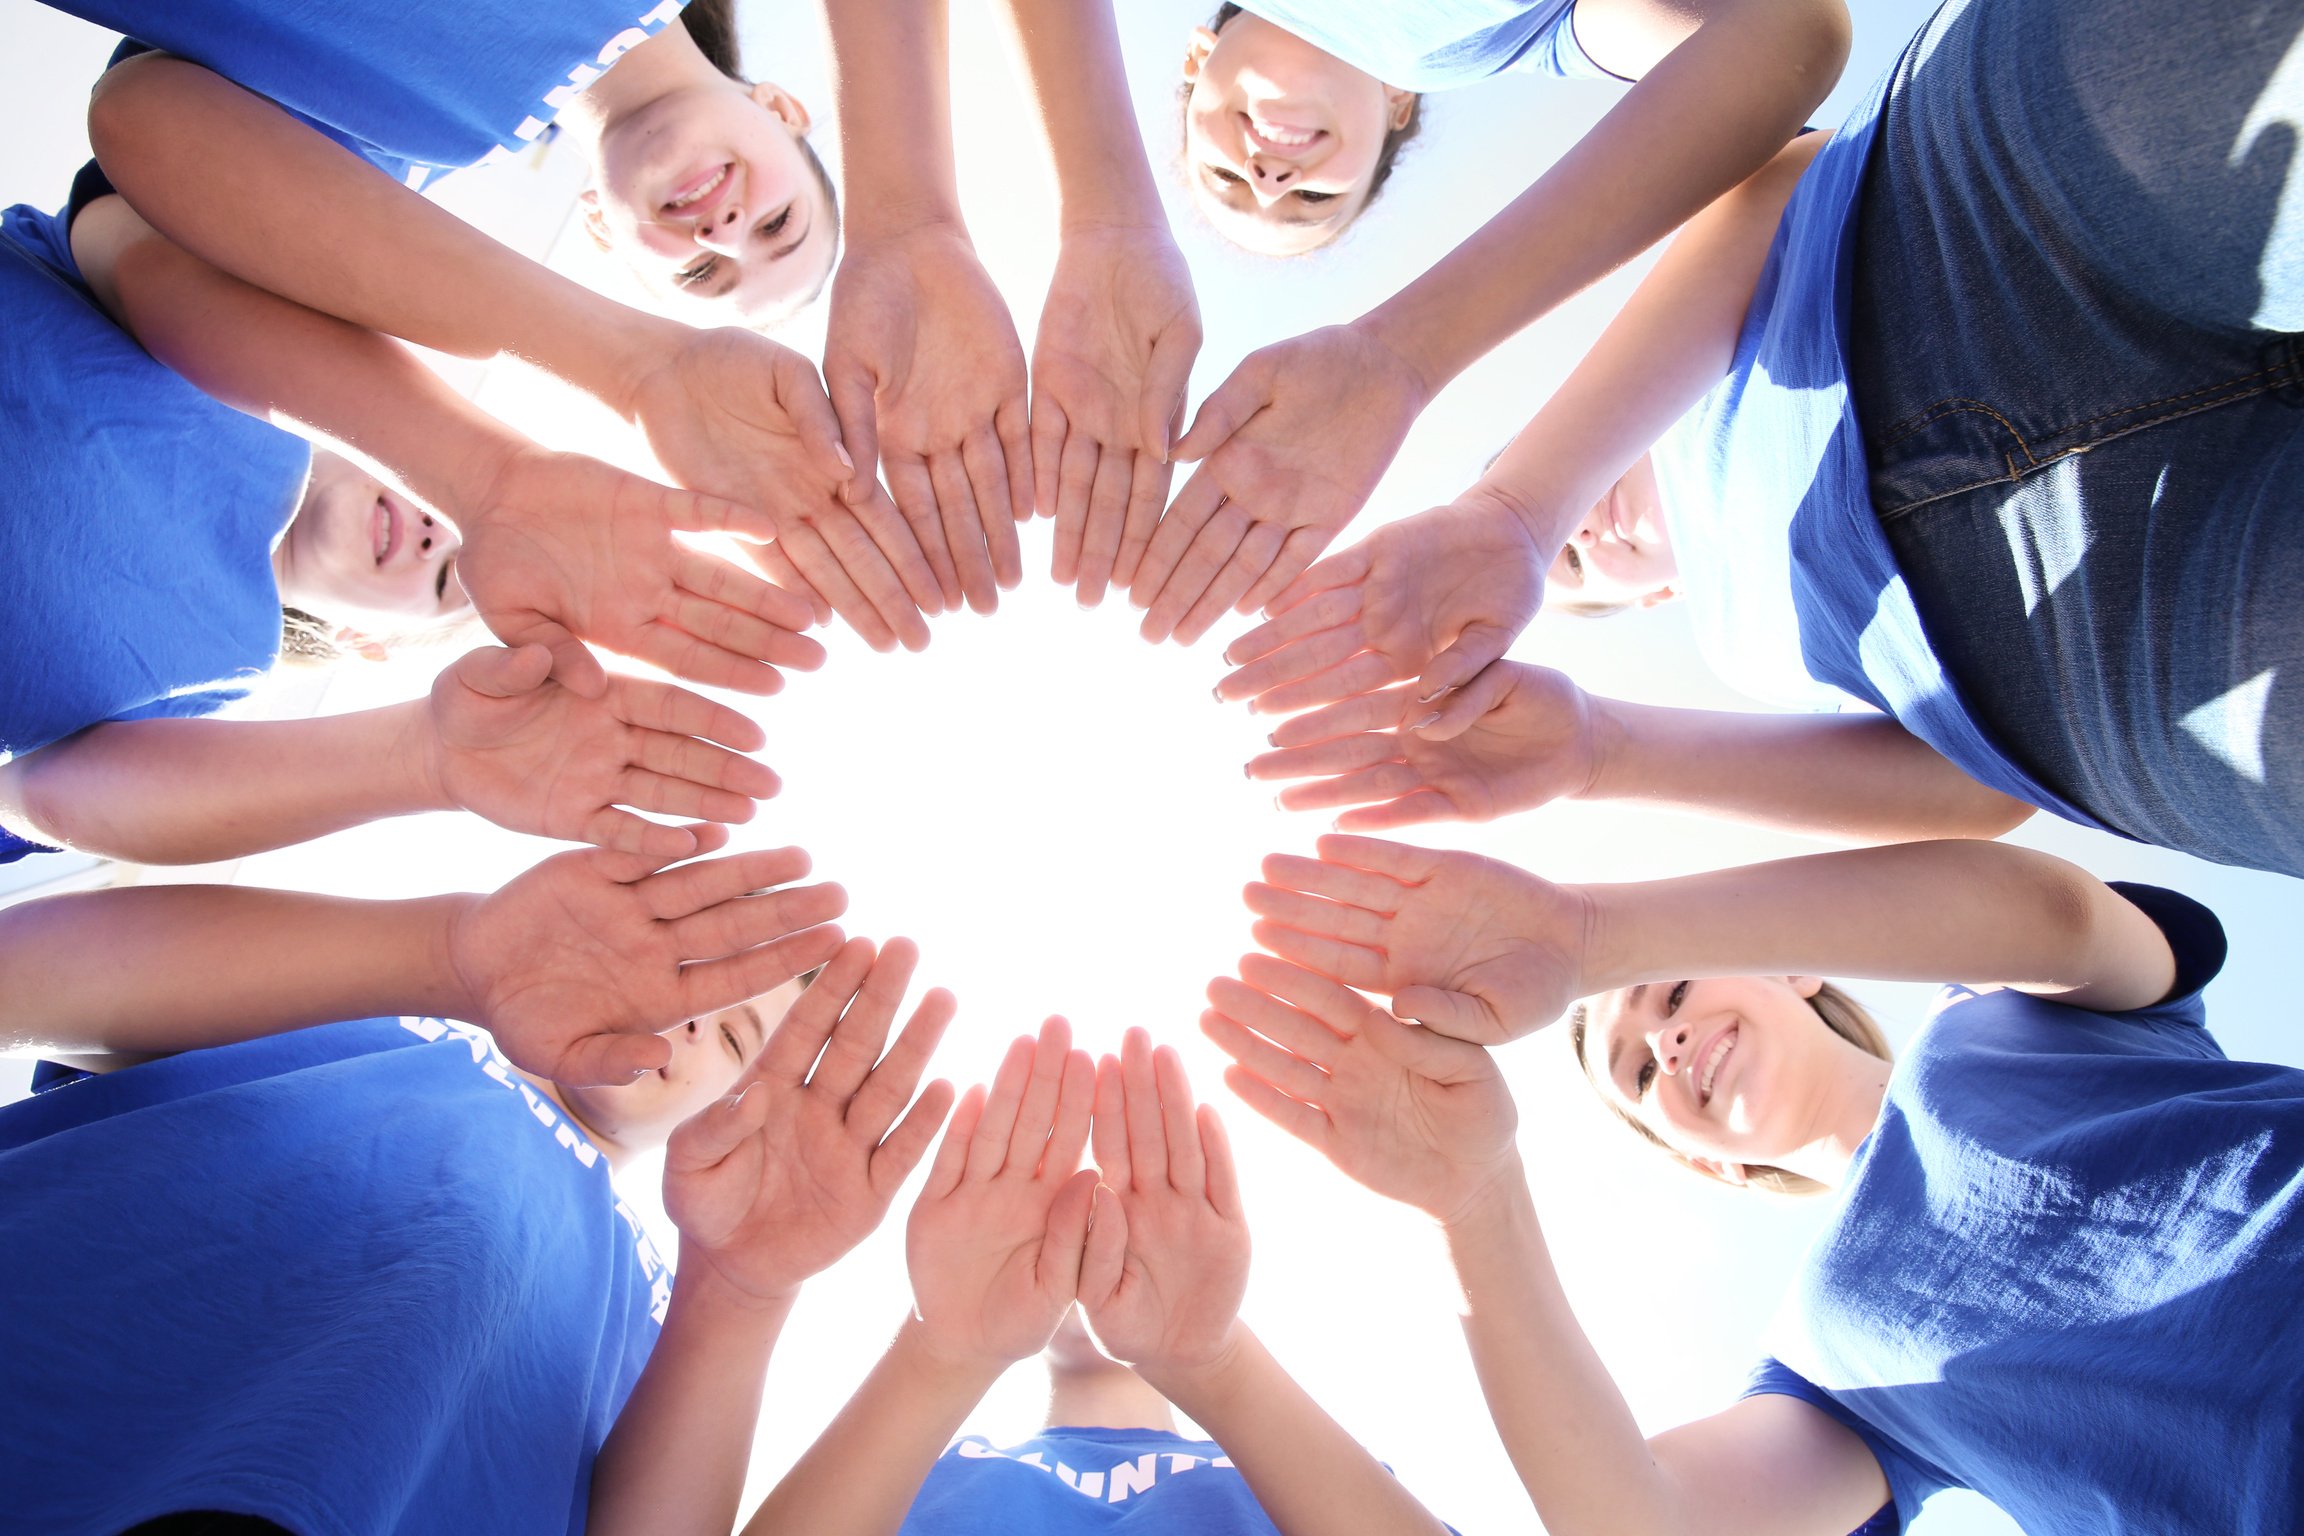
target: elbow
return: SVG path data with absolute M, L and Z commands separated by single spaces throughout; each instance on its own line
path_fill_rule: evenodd
M 167 117 L 165 98 L 170 70 L 183 62 L 165 54 L 140 54 L 112 67 L 100 78 L 92 94 L 87 116 L 87 130 L 92 152 L 107 177 L 117 186 L 133 174 L 141 146 L 154 142 L 153 136 Z

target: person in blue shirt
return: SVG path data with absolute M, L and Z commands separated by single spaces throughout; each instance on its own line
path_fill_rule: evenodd
M 2299 521 L 2304 245 L 2277 212 L 2293 174 L 2266 127 L 2304 110 L 2287 56 L 2304 21 L 2293 6 L 2218 14 L 2207 31 L 2173 35 L 2158 8 L 1946 4 L 1840 132 L 1795 140 L 1769 169 L 1691 224 L 1578 371 L 1475 487 L 1451 504 L 1382 531 L 1285 593 L 1271 623 L 1234 645 L 1225 694 L 1302 708 L 1413 677 L 1402 697 L 1447 703 L 1392 720 L 1446 736 L 1478 716 L 1461 689 L 1528 623 L 1590 510 L 1651 446 L 1672 565 L 1705 635 L 1733 635 L 1731 680 L 1769 698 L 1810 680 L 1878 709 L 2004 799 L 2223 862 L 2304 873 L 2304 725 L 2297 716 Z M 1777 774 L 1818 784 L 1835 760 L 1780 732 Z M 1562 584 L 1590 596 L 1594 572 Z
M 1227 1080 L 1250 1103 L 1364 1183 L 1441 1221 L 1467 1301 L 1467 1333 L 1492 1412 L 1547 1529 L 1556 1532 L 1893 1532 L 1943 1487 L 1974 1488 L 2034 1533 L 2290 1530 L 2304 1513 L 2296 1440 L 2304 1343 L 2294 1303 L 2304 1263 L 2304 1072 L 2226 1058 L 2206 1032 L 2200 990 L 2221 967 L 2225 939 L 2212 913 L 2173 891 L 2101 883 L 2059 860 L 2002 844 L 1949 841 L 1838 853 L 1631 885 L 1558 886 L 1478 856 L 1334 836 L 1313 860 L 1274 857 L 1248 895 L 1265 955 L 1211 985 L 1206 1031 L 1240 1064 Z M 1514 1106 L 1486 1049 L 1566 1012 L 1580 1067 L 1615 1115 L 1689 1169 L 1730 1185 L 1838 1193 L 1743 1397 L 1718 1414 L 1646 1437 L 1579 1328 L 1549 1259 L 1514 1141 Z M 1892 980 L 1963 975 L 1893 1067 L 1878 1028 L 1823 972 Z M 1389 1012 L 1349 989 L 1389 994 Z
M 994 1529 L 1045 1535 L 1096 1530 L 1267 1533 L 1417 1532 L 1440 1536 L 1446 1529 L 1301 1390 L 1236 1316 L 1248 1275 L 1249 1239 L 1228 1141 L 1211 1107 L 1195 1107 L 1176 1052 L 1131 1029 L 1120 1054 L 1093 1065 L 1055 1018 L 1012 1046 L 992 1084 L 962 1096 L 909 1222 L 907 1246 L 915 1308 L 857 1393 L 753 1514 L 743 1536 L 790 1532 L 931 1536 Z M 982 1394 L 1015 1362 L 1045 1350 L 1050 1361 L 1052 1425 L 1028 1443 L 1003 1447 L 955 1433 Z M 1170 1402 L 1207 1429 L 1212 1441 L 1176 1436 Z M 1093 1127 L 1094 1170 L 1076 1169 Z

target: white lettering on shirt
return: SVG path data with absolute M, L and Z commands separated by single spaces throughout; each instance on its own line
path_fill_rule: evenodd
M 1115 1462 L 1103 1470 L 1077 1470 L 1060 1460 L 1051 1468 L 1043 1451 L 1035 1449 L 1020 1454 L 1000 1449 L 978 1436 L 966 1436 L 952 1444 L 951 1453 L 966 1459 L 1003 1459 L 1051 1473 L 1056 1479 L 1084 1497 L 1114 1504 L 1145 1493 L 1163 1479 L 1202 1469 L 1232 1469 L 1229 1457 L 1204 1458 L 1196 1454 L 1149 1452 Z M 1166 1460 L 1165 1472 L 1159 1465 Z

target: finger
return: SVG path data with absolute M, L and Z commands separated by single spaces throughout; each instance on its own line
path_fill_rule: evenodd
M 1029 494 L 1036 482 L 1028 403 L 1021 392 L 995 410 L 994 428 L 1000 451 L 1002 483 L 1008 495 L 1006 500 L 1008 531 L 1012 538 L 1014 525 L 1029 521 L 1032 515 Z M 979 496 L 987 516 L 999 515 L 1000 498 Z M 1021 579 L 1020 563 L 1015 577 L 1005 584 L 1013 585 Z
M 1041 1178 L 1065 1176 L 1078 1168 L 1089 1136 L 1095 1087 L 1094 1064 L 1084 1051 L 1074 1050 L 1067 1053 L 1062 1087 L 1042 1169 Z
M 1173 476 L 1173 462 L 1156 456 L 1144 449 L 1133 454 L 1128 501 L 1120 539 L 1114 559 L 1111 581 L 1123 587 L 1132 582 L 1146 548 L 1151 541 L 1168 498 Z
M 951 992 L 938 988 L 927 992 L 896 1041 L 851 1101 L 847 1123 L 860 1135 L 877 1138 L 887 1135 L 887 1127 L 913 1091 L 956 1014 L 956 1000 Z
M 1304 1049 L 1299 1049 L 1295 1037 L 1276 1034 L 1271 1037 L 1323 1065 L 1334 1058 L 1335 1042 L 1359 1035 L 1372 1015 L 1378 1012 L 1362 995 L 1328 976 L 1263 954 L 1242 957 L 1240 974 L 1242 985 L 1292 1010 L 1311 1027 L 1325 1031 L 1327 1036 L 1303 1035 Z M 1247 1021 L 1261 1029 L 1261 1020 Z
M 1204 466 L 1189 478 L 1161 517 L 1148 546 L 1135 571 L 1129 592 L 1129 601 L 1138 608 L 1149 608 L 1168 582 L 1176 566 L 1210 518 L 1227 499 L 1213 474 Z
M 1445 691 L 1462 687 L 1502 657 L 1516 636 L 1504 626 L 1481 622 L 1468 625 L 1461 631 L 1455 642 L 1432 659 L 1420 674 L 1418 696 L 1422 701 L 1433 702 Z
M 805 601 L 743 571 L 725 559 L 690 549 L 677 553 L 670 572 L 679 591 L 692 596 L 673 615 L 682 627 L 722 647 L 796 670 L 810 670 L 823 664 L 822 645 L 800 633 L 813 625 L 813 611 Z
M 1386 919 L 1375 913 L 1327 899 L 1303 895 L 1295 891 L 1258 883 L 1247 886 L 1245 893 L 1247 906 L 1261 917 L 1303 934 L 1326 938 L 1381 952 L 1388 929 Z
M 1020 1175 L 1029 1175 L 1038 1169 L 1054 1122 L 1068 1056 L 1070 1029 L 1066 1021 L 1056 1016 L 1045 1022 L 1039 1035 L 1031 1069 L 1022 1094 L 1009 1147 L 1005 1168 Z
M 869 1160 L 869 1177 L 875 1193 L 884 1200 L 891 1198 L 921 1159 L 952 1104 L 954 1095 L 952 1085 L 940 1079 L 928 1085 L 893 1131 L 882 1140 Z
M 784 679 L 775 668 L 749 656 L 715 646 L 674 625 L 652 621 L 633 634 L 628 653 L 664 671 L 692 682 L 763 696 L 780 692 Z
M 869 939 L 857 938 L 848 940 L 788 1010 L 767 1037 L 755 1070 L 764 1078 L 796 1086 L 805 1081 L 848 1004 L 870 970 L 877 950 Z
M 1168 1151 L 1167 1181 L 1174 1191 L 1196 1197 L 1205 1194 L 1206 1167 L 1202 1157 L 1194 1113 L 1194 1099 L 1179 1055 L 1173 1046 L 1164 1045 L 1152 1052 L 1152 1068 L 1164 1141 Z
M 1339 529 L 1316 525 L 1297 527 L 1287 538 L 1269 566 L 1238 602 L 1238 611 L 1243 614 L 1255 613 L 1268 604 L 1323 553 Z
M 1323 862 L 1378 874 L 1408 886 L 1421 885 L 1437 874 L 1446 856 L 1435 850 L 1388 840 L 1328 833 L 1317 840 L 1316 851 Z
M 1366 632 L 1355 616 L 1334 627 L 1311 632 L 1259 655 L 1257 659 L 1229 674 L 1216 686 L 1219 698 L 1257 700 L 1277 688 L 1323 674 L 1361 653 L 1366 647 Z M 1303 612 L 1318 606 L 1310 603 Z
M 907 939 L 893 939 L 883 948 L 840 1015 L 809 1083 L 812 1089 L 819 1088 L 843 1102 L 854 1099 L 880 1057 L 896 1012 L 911 982 L 919 957 L 918 947 Z M 903 1097 L 910 1098 L 910 1084 L 906 1084 Z
M 1213 1105 L 1201 1104 L 1196 1113 L 1205 1177 L 1206 1198 L 1218 1214 L 1228 1220 L 1244 1220 L 1244 1206 L 1241 1199 L 1236 1163 L 1225 1127 Z
M 1016 526 L 1029 518 L 1029 479 L 1011 482 L 1010 463 L 998 434 L 979 431 L 968 436 L 961 445 L 961 457 L 980 517 L 981 534 L 990 557 L 994 580 L 1001 589 L 1014 589 L 1023 578 Z
M 1211 981 L 1206 994 L 1217 1012 L 1265 1037 L 1292 1056 L 1325 1072 L 1341 1057 L 1340 1042 L 1353 1029 L 1333 1027 L 1296 998 L 1238 978 L 1221 977 Z M 1257 957 L 1269 965 L 1312 980 L 1326 981 L 1266 957 Z M 1260 1073 L 1284 1087 L 1290 1087 L 1274 1074 Z M 1300 993 L 1301 985 L 1290 990 Z
M 889 651 L 897 645 L 895 632 L 852 578 L 842 558 L 819 530 L 795 520 L 786 527 L 773 547 L 827 607 L 828 614 L 840 617 L 874 650 Z M 864 538 L 861 529 L 846 543 L 860 561 L 863 555 L 854 549 L 855 542 Z
M 548 1073 L 554 1082 L 574 1086 L 621 1086 L 671 1062 L 671 1045 L 656 1034 L 642 1032 L 617 1032 L 586 1035 L 569 1044 Z
M 1124 1203 L 1105 1181 L 1094 1185 L 1087 1233 L 1079 1264 L 1077 1292 L 1082 1306 L 1093 1313 L 1109 1303 L 1120 1286 L 1124 1270 L 1127 1236 Z
M 837 457 L 843 462 L 849 485 L 860 492 L 861 483 L 872 479 L 879 460 L 875 399 L 876 381 L 869 368 L 845 353 L 828 352 L 824 362 L 824 385 L 835 420 L 835 430 L 843 452 Z M 851 502 L 861 498 L 853 494 L 847 497 Z
M 676 952 L 684 962 L 702 962 L 732 956 L 832 922 L 847 909 L 845 890 L 833 884 L 819 884 L 730 899 L 668 924 L 668 933 Z M 811 960 L 810 965 L 830 959 L 836 944 Z
M 660 774 L 641 767 L 629 767 L 618 774 L 610 795 L 614 801 L 637 809 L 683 819 L 738 824 L 749 821 L 757 808 L 749 796 L 701 784 L 686 778 Z
M 1393 1008 L 1400 1018 L 1411 1019 L 1440 1034 L 1456 1039 L 1483 1045 L 1503 1044 L 1517 1034 L 1488 1004 L 1472 996 L 1424 985 L 1403 988 L 1393 999 Z
M 858 583 L 905 648 L 916 651 L 926 648 L 928 631 L 924 615 L 943 611 L 943 597 L 919 538 L 877 480 L 871 480 L 862 496 L 847 511 L 848 522 L 862 538 L 853 563 L 842 557 L 857 574 Z
M 1058 506 L 1061 458 L 1066 446 L 1068 420 L 1060 405 L 1046 396 L 1035 377 L 1030 410 L 1030 427 L 1034 472 L 1032 483 L 1036 512 L 1042 517 L 1054 517 Z
M 737 609 L 780 630 L 797 632 L 810 628 L 815 616 L 809 602 L 737 567 L 724 557 L 680 546 L 673 553 L 671 573 L 676 585 L 733 609 Z
M 1075 600 L 1083 607 L 1099 605 L 1107 592 L 1127 518 L 1132 454 L 1121 447 L 1106 445 L 1101 451 L 1089 498 L 1078 566 Z
M 1243 592 L 1265 573 L 1288 536 L 1282 524 L 1265 521 L 1252 523 L 1240 544 L 1206 590 L 1178 624 L 1175 637 L 1181 644 L 1192 645 L 1214 625 L 1226 617 Z
M 1359 577 L 1303 596 L 1301 600 L 1236 638 L 1224 651 L 1226 662 L 1239 666 L 1278 652 L 1313 635 L 1347 626 L 1362 615 L 1366 588 Z M 1355 557 L 1356 551 L 1349 551 L 1334 561 L 1323 562 L 1315 571 L 1324 570 Z
M 969 1152 L 967 1169 L 970 1180 L 987 1180 L 1008 1170 L 1011 1143 L 1018 1129 L 1018 1112 L 1039 1051 L 1035 1039 L 1027 1036 L 1012 1041 L 996 1073 L 985 1101 L 983 1113 L 975 1127 Z M 1033 1155 L 1036 1166 L 1039 1154 L 1036 1146 Z M 1018 1172 L 1029 1174 L 1029 1167 Z
M 1421 712 L 1411 715 L 1410 692 L 1405 688 L 1395 688 L 1357 695 L 1295 716 L 1277 725 L 1268 739 L 1277 748 L 1294 749 L 1360 732 L 1387 733 L 1428 711 L 1414 705 Z
M 845 414 L 836 409 L 814 363 L 793 349 L 778 347 L 775 363 L 776 395 L 792 422 L 801 445 L 822 472 L 836 479 L 845 474 L 869 481 L 873 456 L 870 439 L 873 428 L 870 393 L 864 396 L 867 445 L 859 448 L 845 438 Z
M 686 736 L 660 732 L 647 732 L 639 734 L 636 755 L 639 765 L 650 772 L 745 800 L 748 808 L 735 817 L 715 816 L 711 820 L 747 820 L 750 802 L 776 795 L 782 784 L 772 770 L 750 758 Z
M 599 847 L 642 856 L 653 862 L 668 862 L 693 856 L 698 850 L 695 835 L 685 827 L 665 826 L 611 807 L 603 807 L 586 818 L 582 831 L 583 840 Z
M 1378 989 L 1385 985 L 1384 958 L 1380 952 L 1315 934 L 1306 933 L 1271 921 L 1259 921 L 1250 928 L 1256 944 L 1273 954 L 1329 975 L 1351 986 Z
M 760 545 L 746 550 L 747 555 L 778 588 L 799 598 L 810 608 L 815 624 L 828 623 L 835 613 L 832 606 L 792 562 L 779 542 Z
M 823 925 L 795 931 L 726 957 L 683 964 L 679 974 L 680 1017 L 694 1017 L 732 1007 L 760 996 L 824 964 L 836 955 L 846 937 L 837 926 Z
M 577 696 L 589 699 L 602 698 L 607 686 L 607 674 L 587 646 L 566 627 L 532 611 L 522 616 L 522 622 L 499 622 L 496 615 L 482 614 L 491 630 L 510 646 L 542 645 L 553 656 L 552 677 Z
M 693 1173 L 716 1167 L 764 1125 L 769 1111 L 768 1094 L 754 1085 L 714 1101 L 676 1127 L 666 1145 L 665 1160 L 669 1171 Z
M 1266 614 L 1275 618 L 1293 611 L 1315 597 L 1333 591 L 1362 588 L 1372 569 L 1374 548 L 1370 541 L 1364 540 L 1350 548 L 1316 562 L 1276 593 L 1266 605 Z M 1352 612 L 1358 612 L 1359 598 L 1354 596 Z
M 890 493 L 930 566 L 944 610 L 956 609 L 962 601 L 962 590 L 938 507 L 936 493 L 926 460 L 908 457 L 888 464 L 886 473 Z
M 1082 1169 L 1070 1176 L 1051 1202 L 1039 1259 L 1040 1292 L 1046 1300 L 1068 1302 L 1077 1295 L 1097 1183 L 1094 1171 Z
M 1216 451 L 1268 403 L 1270 396 L 1266 366 L 1259 355 L 1251 354 L 1202 403 L 1188 431 L 1171 446 L 1170 458 L 1188 462 L 1203 459 Z
M 1138 405 L 1137 446 L 1162 464 L 1171 456 L 1171 437 L 1182 410 L 1191 369 L 1201 345 L 1202 333 L 1196 320 L 1188 319 L 1166 327 L 1156 336 L 1145 367 Z
M 1316 1103 L 1323 1101 L 1330 1083 L 1327 1072 L 1265 1037 L 1262 1031 L 1245 1025 L 1222 1010 L 1210 1010 L 1201 1017 L 1202 1032 L 1242 1068 L 1300 1101 Z
M 1250 711 L 1259 714 L 1289 713 L 1319 707 L 1379 690 L 1399 680 L 1402 674 L 1398 664 L 1380 652 L 1364 649 L 1335 667 L 1301 680 L 1276 686 L 1249 701 Z
M 637 887 L 652 916 L 660 921 L 673 921 L 740 895 L 800 879 L 813 867 L 809 856 L 803 849 L 791 847 L 769 850 L 753 850 L 731 856 L 683 865 L 639 880 Z
M 605 701 L 617 719 L 648 731 L 711 741 L 743 753 L 758 751 L 766 745 L 766 734 L 750 717 L 681 687 L 648 679 L 613 677 Z
M 930 456 L 929 471 L 945 536 L 963 592 L 971 608 L 980 613 L 994 612 L 997 606 L 997 586 L 986 546 L 983 526 L 961 454 L 948 450 Z
M 1237 1064 L 1225 1068 L 1223 1079 L 1227 1087 L 1250 1108 L 1286 1132 L 1325 1154 L 1328 1146 L 1330 1125 L 1325 1114 L 1316 1107 L 1293 1099 Z
M 1255 780 L 1331 779 L 1400 760 L 1401 748 L 1399 736 L 1387 731 L 1373 731 L 1321 741 L 1313 745 L 1266 752 L 1251 759 L 1245 767 L 1246 776 Z
M 1526 671 L 1508 662 L 1497 661 L 1429 707 L 1419 701 L 1412 713 L 1404 710 L 1403 727 L 1424 741 L 1439 742 L 1453 740 L 1507 700 Z M 1420 685 L 1403 690 L 1408 693 L 1421 693 Z
M 1144 638 L 1157 644 L 1170 638 L 1189 608 L 1217 577 L 1249 532 L 1250 522 L 1246 509 L 1235 502 L 1228 502 L 1212 514 L 1191 542 L 1147 612 L 1140 629 Z
M 1093 486 L 1102 456 L 1099 445 L 1084 432 L 1073 431 L 1063 441 L 1060 458 L 1054 468 L 1057 495 L 1051 507 L 1055 522 L 1050 578 L 1062 586 L 1077 584 Z
M 923 1187 L 921 1200 L 940 1200 L 950 1195 L 960 1184 L 986 1100 L 987 1089 L 980 1084 L 969 1087 L 957 1101 Z
M 1119 1059 L 1107 1053 L 1096 1062 L 1093 1088 L 1092 1133 L 1093 1140 L 1092 1155 L 1106 1183 L 1117 1189 L 1129 1187 L 1131 1172 L 1127 1143 L 1125 1098 Z
M 554 657 L 547 646 L 531 644 L 513 648 L 482 646 L 458 658 L 453 666 L 458 684 L 489 698 L 508 698 L 531 692 L 542 686 L 551 672 Z
M 1120 1058 L 1132 1189 L 1146 1189 L 1167 1183 L 1169 1152 L 1162 1120 L 1149 1033 L 1133 1027 L 1125 1033 Z
M 1398 911 L 1407 894 L 1406 882 L 1334 860 L 1279 854 L 1267 856 L 1261 867 L 1266 881 L 1274 886 L 1319 897 L 1386 917 Z

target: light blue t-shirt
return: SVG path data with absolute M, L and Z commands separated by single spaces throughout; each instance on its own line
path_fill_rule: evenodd
M 1194 1440 L 1160 1430 L 1056 1427 L 1016 1446 L 996 1447 L 980 1436 L 963 1436 L 934 1464 L 904 1521 L 898 1536 L 973 1536 L 996 1531 L 1005 1536 L 1079 1536 L 1089 1532 L 1158 1533 L 1162 1536 L 1274 1536 L 1277 1530 L 1231 1462 L 1213 1441 Z
M 1858 1151 L 1830 1223 L 1809 1252 L 1748 1391 L 1789 1394 L 1811 1402 L 1861 1434 L 1879 1459 L 1905 1520 L 1939 1487 L 1967 1486 L 1995 1502 L 2033 1536 L 2187 1532 L 2272 1536 L 2304 1526 L 2304 1071 L 2226 1059 L 2205 1030 L 2200 990 L 2223 962 L 2224 936 L 2212 913 L 2172 891 L 2116 886 L 2158 921 L 2178 956 L 2177 992 L 2166 1002 L 2124 1014 L 2102 1014 L 2016 993 L 1950 989 L 1893 1073 L 1879 1124 Z
M 1279 26 L 1391 86 L 1421 93 L 1469 85 L 1503 72 L 1516 71 L 1582 78 L 1616 78 L 1589 59 L 1576 41 L 1572 0 L 1287 0 L 1249 0 L 1242 8 Z
M 677 22 L 684 0 L 349 0 L 49 0 L 55 7 L 197 63 L 286 108 L 312 126 L 411 186 L 423 187 L 449 171 L 518 154 L 540 138 L 563 107 L 632 48 Z
M 63 1085 L 0 1110 L 0 1533 L 106 1536 L 170 1511 L 208 1509 L 261 1516 L 303 1536 L 573 1536 L 584 1528 L 592 1462 L 654 1344 L 671 1288 L 666 1267 L 612 1187 L 599 1151 L 508 1066 L 484 1032 L 431 1019 L 341 1023 L 167 1058 Z

